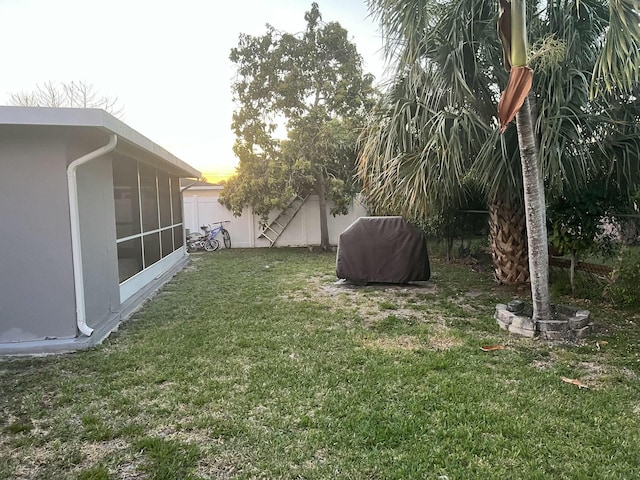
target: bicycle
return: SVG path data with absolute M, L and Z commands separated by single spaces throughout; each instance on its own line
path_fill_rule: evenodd
M 187 239 L 187 246 L 190 251 L 195 251 L 201 248 L 210 252 L 220 249 L 222 244 L 227 248 L 231 248 L 231 241 L 229 232 L 223 226 L 224 223 L 228 223 L 231 221 L 220 221 L 207 225 L 200 226 L 204 233 L 191 233 Z M 219 233 L 222 237 L 222 243 L 216 238 Z M 212 228 L 211 225 L 214 225 L 218 223 L 218 227 Z
M 207 250 L 207 245 L 205 242 L 205 250 L 209 251 L 213 251 L 219 249 L 221 246 L 220 241 L 216 238 L 219 233 L 222 237 L 222 242 L 225 248 L 231 248 L 231 240 L 229 232 L 224 228 L 223 223 L 230 223 L 230 221 L 219 221 L 217 222 L 213 222 L 207 226 L 209 228 L 208 235 L 208 239 L 213 249 Z M 215 225 L 216 223 L 218 226 L 214 228 L 211 228 L 211 225 Z

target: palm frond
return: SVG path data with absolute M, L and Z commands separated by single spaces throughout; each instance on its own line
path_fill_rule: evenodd
M 591 86 L 591 97 L 595 97 L 603 90 L 609 93 L 615 89 L 628 93 L 633 93 L 633 87 L 640 78 L 640 7 L 636 0 L 609 0 L 609 25 L 596 63 L 593 70 L 593 78 Z
M 359 175 L 368 193 L 386 211 L 426 215 L 444 207 L 452 207 L 464 197 L 468 182 L 476 182 L 489 199 L 500 193 L 508 192 L 513 198 L 522 195 L 521 175 L 515 127 L 509 127 L 503 135 L 498 135 L 497 102 L 508 77 L 501 67 L 502 51 L 496 31 L 497 8 L 484 0 L 457 2 L 449 0 L 369 0 L 370 11 L 381 23 L 393 69 L 385 96 L 361 137 L 362 149 L 359 158 Z M 619 36 L 626 45 L 637 46 L 637 10 L 633 10 L 631 0 L 550 0 L 529 5 L 529 28 L 532 38 L 546 40 L 537 44 L 534 54 L 534 108 L 537 113 L 536 130 L 540 147 L 540 160 L 547 188 L 552 195 L 561 195 L 567 188 L 580 187 L 595 172 L 605 172 L 617 188 L 631 188 L 638 183 L 638 137 L 634 137 L 640 122 L 620 118 L 632 109 L 629 94 L 620 89 L 590 99 L 597 63 L 617 43 L 605 48 L 606 41 L 626 23 L 633 21 L 635 26 Z M 635 48 L 628 57 L 636 66 L 640 48 Z M 609 61 L 607 65 L 611 74 L 621 69 Z M 613 109 L 609 103 L 614 95 L 620 109 Z M 628 87 L 638 96 L 638 82 Z M 609 56 L 618 62 L 620 55 Z

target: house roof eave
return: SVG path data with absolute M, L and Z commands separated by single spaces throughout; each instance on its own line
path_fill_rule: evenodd
M 90 127 L 109 133 L 115 133 L 120 139 L 118 150 L 122 149 L 124 145 L 135 150 L 140 150 L 160 161 L 171 166 L 174 171 L 182 177 L 192 177 L 197 178 L 201 177 L 201 172 L 180 159 L 138 132 L 120 120 L 101 109 L 69 108 L 0 106 L 0 125 L 73 127 Z

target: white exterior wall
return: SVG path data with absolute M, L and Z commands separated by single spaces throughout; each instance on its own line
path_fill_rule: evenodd
M 236 217 L 222 205 L 218 201 L 222 187 L 193 187 L 183 192 L 184 215 L 185 226 L 190 232 L 201 231 L 200 226 L 222 220 L 231 220 L 225 227 L 231 234 L 232 248 L 244 248 L 269 247 L 269 242 L 263 238 L 258 238 L 262 230 L 260 224 L 260 218 L 252 213 L 251 208 L 245 208 L 241 217 Z M 304 246 L 320 244 L 320 229 L 318 195 L 310 195 L 302 207 L 276 242 L 274 246 Z M 332 245 L 337 245 L 339 236 L 346 228 L 358 218 L 368 214 L 364 206 L 354 199 L 347 215 L 334 216 L 328 215 L 329 240 Z M 275 210 L 270 216 L 270 221 L 276 218 L 279 212 Z

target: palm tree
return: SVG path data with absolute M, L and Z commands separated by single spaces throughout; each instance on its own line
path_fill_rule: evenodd
M 533 82 L 533 70 L 528 66 L 526 16 L 526 0 L 512 0 L 510 4 L 505 0 L 501 0 L 498 28 L 502 44 L 506 70 L 510 72 L 509 80 L 498 106 L 498 115 L 501 125 L 501 131 L 506 130 L 508 124 L 515 115 L 517 124 L 518 144 L 522 169 L 523 188 L 528 245 L 528 259 L 530 274 L 533 309 L 532 318 L 534 322 L 551 319 L 550 298 L 548 284 L 549 266 L 547 248 L 546 209 L 544 187 L 538 164 L 539 151 L 535 136 L 532 113 L 528 96 Z
M 532 175 L 522 170 L 516 130 L 510 125 L 501 136 L 496 115 L 500 91 L 507 83 L 507 73 L 501 68 L 502 52 L 496 32 L 497 9 L 483 0 L 451 1 L 369 0 L 369 9 L 380 22 L 386 42 L 387 59 L 394 71 L 385 96 L 373 113 L 361 139 L 362 147 L 359 159 L 359 173 L 370 202 L 385 205 L 387 209 L 419 219 L 462 201 L 466 185 L 475 184 L 483 188 L 489 205 L 492 248 L 497 279 L 506 283 L 521 282 L 528 278 L 523 179 Z M 621 146 L 626 153 L 613 161 L 602 154 L 607 136 L 602 132 L 617 128 L 619 120 L 611 118 L 606 97 L 588 95 L 609 88 L 608 94 L 628 97 L 638 74 L 638 48 L 623 61 L 611 45 L 611 38 L 621 37 L 626 52 L 639 42 L 638 14 L 632 8 L 631 0 L 616 0 L 607 7 L 603 0 L 556 0 L 535 5 L 527 10 L 531 35 L 539 40 L 532 48 L 529 61 L 535 72 L 531 108 L 539 154 L 534 163 L 541 166 L 543 183 L 550 195 L 561 195 L 565 189 L 584 185 L 592 171 L 603 171 L 599 162 L 604 162 L 611 177 L 620 174 L 632 183 L 635 170 L 628 165 L 639 158 L 631 153 L 639 148 L 630 135 Z M 623 32 L 613 27 L 622 15 L 629 27 Z M 609 61 L 599 63 L 598 53 L 609 56 Z M 614 81 L 621 77 L 633 79 L 629 84 Z M 638 126 L 624 124 L 626 128 L 638 130 Z
M 464 203 L 465 186 L 473 183 L 482 185 L 489 203 L 491 240 L 497 279 L 505 283 L 520 283 L 528 280 L 526 239 L 521 188 L 521 173 L 517 153 L 517 138 L 513 129 L 508 129 L 503 139 L 497 131 L 496 111 L 500 93 L 499 85 L 506 85 L 507 73 L 496 67 L 503 55 L 496 37 L 496 11 L 485 1 L 449 2 L 406 0 L 380 0 L 369 3 L 373 15 L 380 20 L 386 40 L 387 60 L 396 67 L 385 97 L 374 112 L 362 137 L 362 147 L 359 159 L 359 173 L 370 203 L 386 205 L 389 210 L 419 219 Z

